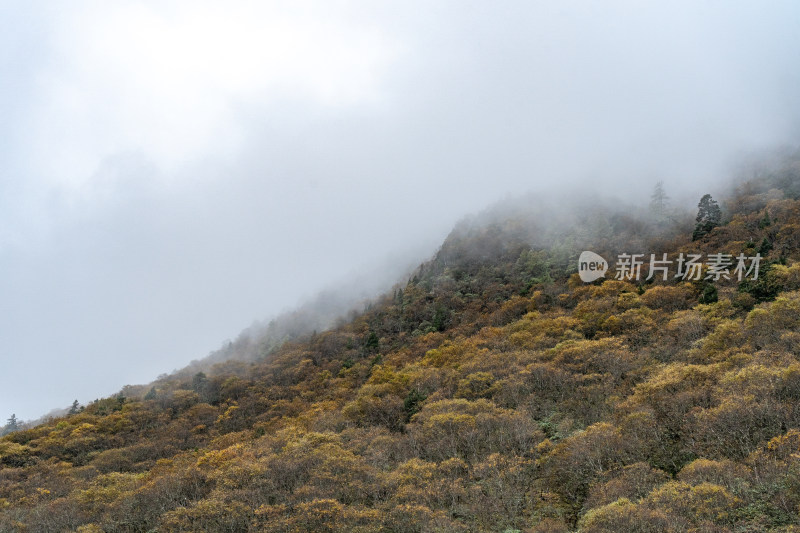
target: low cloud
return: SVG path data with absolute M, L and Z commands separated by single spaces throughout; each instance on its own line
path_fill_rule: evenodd
M 5 368 L 0 377 L 0 412 L 31 419 L 78 396 L 82 403 L 203 357 L 255 319 L 265 319 L 350 276 L 376 268 L 376 279 L 390 285 L 394 271 L 379 266 L 393 252 L 411 264 L 431 255 L 457 219 L 508 195 L 594 189 L 629 199 L 648 198 L 655 181 L 664 180 L 672 199 L 695 199 L 726 174 L 742 153 L 798 141 L 798 6 L 792 2 L 739 4 L 682 2 L 657 6 L 623 2 L 496 3 L 246 2 L 223 8 L 212 2 L 127 2 L 111 4 L 85 1 L 68 5 L 10 3 L 0 19 L 0 117 L 0 155 L 5 163 L 0 178 L 0 344 Z

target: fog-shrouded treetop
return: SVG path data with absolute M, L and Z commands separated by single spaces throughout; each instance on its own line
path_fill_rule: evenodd
M 704 194 L 698 205 L 698 212 L 695 219 L 696 223 L 692 238 L 696 240 L 709 233 L 712 229 L 721 223 L 722 213 L 718 202 L 714 200 L 710 194 Z

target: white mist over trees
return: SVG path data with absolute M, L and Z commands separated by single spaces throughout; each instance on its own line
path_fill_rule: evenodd
M 132 382 L 142 383 L 211 352 L 254 320 L 269 320 L 326 288 L 377 266 L 375 279 L 388 288 L 399 277 L 383 263 L 391 253 L 402 270 L 431 256 L 458 219 L 508 195 L 600 191 L 646 207 L 654 182 L 662 181 L 674 207 L 692 207 L 727 171 L 728 164 L 745 152 L 797 141 L 799 109 L 797 3 L 674 2 L 652 5 L 523 2 L 317 2 L 300 3 L 133 2 L 52 4 L 7 2 L 0 20 L 0 158 L 0 349 L 6 370 L 0 377 L 0 415 L 28 420 L 77 398 L 82 405 Z

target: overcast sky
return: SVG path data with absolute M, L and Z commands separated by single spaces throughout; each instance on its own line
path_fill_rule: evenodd
M 667 180 L 669 192 L 697 193 L 724 173 L 738 153 L 797 142 L 800 135 L 800 3 L 793 1 L 580 2 L 488 1 L 307 2 L 99 1 L 49 2 L 0 0 L 0 421 L 13 413 L 28 420 L 77 399 L 83 403 L 114 392 L 127 383 L 143 383 L 207 354 L 255 320 L 267 318 L 326 287 L 357 275 L 388 282 L 401 265 L 430 256 L 456 220 L 508 195 L 580 184 L 647 198 L 655 180 Z

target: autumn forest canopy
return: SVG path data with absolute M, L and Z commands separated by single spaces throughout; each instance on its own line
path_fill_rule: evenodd
M 571 205 L 543 200 L 532 194 L 513 199 L 459 223 L 435 256 L 389 292 L 325 331 L 309 316 L 306 329 L 286 320 L 243 336 L 209 358 L 146 385 L 133 386 L 34 427 L 8 426 L 0 442 L 0 531 L 41 532 L 233 532 L 256 531 L 293 532 L 703 532 L 800 531 L 800 151 L 765 160 L 722 190 L 708 191 L 690 211 L 672 206 L 668 181 L 657 186 L 652 196 L 632 205 L 588 201 Z M 579 280 L 577 258 L 586 249 L 610 260 L 622 253 L 715 254 L 761 258 L 758 277 L 615 279 L 613 269 L 592 284 Z

